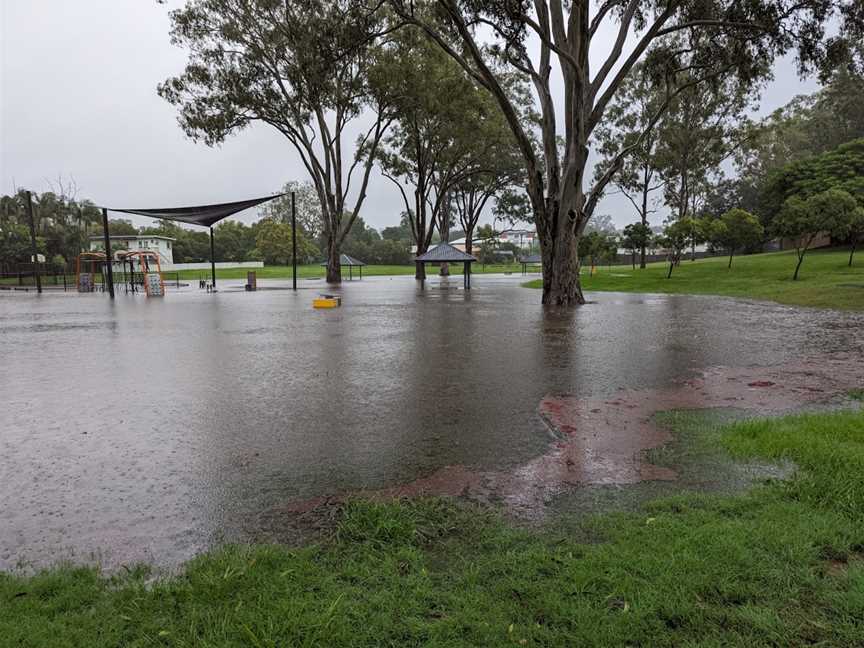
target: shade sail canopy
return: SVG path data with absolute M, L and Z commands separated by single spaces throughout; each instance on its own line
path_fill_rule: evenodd
M 459 250 L 449 243 L 441 242 L 433 248 L 415 258 L 415 262 L 421 262 L 425 263 L 432 262 L 473 262 L 478 260 L 475 257 Z
M 223 219 L 241 211 L 280 197 L 286 194 L 276 194 L 276 195 L 235 202 L 198 206 L 171 208 L 127 209 L 107 208 L 113 211 L 175 221 L 202 226 L 209 227 Z
M 340 265 L 343 266 L 355 267 L 360 266 L 365 266 L 365 263 L 350 256 L 346 254 L 340 254 Z M 326 266 L 328 262 L 324 262 L 319 265 Z

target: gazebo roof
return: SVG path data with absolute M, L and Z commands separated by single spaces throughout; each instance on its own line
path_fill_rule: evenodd
M 424 263 L 431 262 L 474 262 L 478 260 L 475 257 L 459 250 L 449 243 L 442 242 L 416 257 L 415 261 Z
M 524 264 L 538 264 L 542 263 L 542 258 L 540 254 L 535 254 L 527 256 L 521 259 L 520 262 Z
M 360 266 L 364 266 L 367 264 L 344 253 L 340 255 L 340 266 L 351 266 L 355 267 Z M 324 262 L 319 265 L 326 266 L 328 263 Z

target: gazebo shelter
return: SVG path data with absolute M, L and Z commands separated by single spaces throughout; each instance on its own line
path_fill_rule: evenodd
M 340 254 L 340 268 L 346 266 L 349 268 L 349 280 L 353 280 L 353 267 L 359 267 L 359 279 L 362 280 L 362 267 L 367 264 L 348 255 L 343 253 L 344 254 Z M 318 265 L 327 266 L 326 261 Z
M 215 289 L 216 281 L 213 225 L 225 218 L 247 209 L 280 197 L 286 194 L 278 194 L 270 196 L 235 202 L 187 207 L 134 209 L 102 208 L 103 216 L 103 226 L 106 254 L 110 257 L 110 243 L 108 231 L 108 211 L 131 214 L 190 224 L 209 228 L 210 242 L 211 283 Z M 110 297 L 114 298 L 112 265 L 110 260 L 107 264 Z M 296 291 L 296 248 L 295 246 L 293 263 L 294 267 L 293 285 Z M 292 228 L 295 220 L 293 198 L 292 194 Z
M 542 259 L 540 254 L 535 254 L 527 256 L 519 260 L 522 266 L 522 273 L 523 275 L 527 274 L 527 265 L 542 265 Z
M 415 258 L 415 263 L 419 264 L 434 263 L 464 263 L 463 282 L 465 290 L 470 290 L 471 263 L 478 261 L 475 257 L 459 250 L 449 243 L 442 242 Z

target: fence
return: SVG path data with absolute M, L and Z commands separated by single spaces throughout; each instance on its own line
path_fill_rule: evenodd
M 77 291 L 76 278 L 75 272 L 69 269 L 58 267 L 44 266 L 40 263 L 39 273 L 43 290 Z M 0 290 L 15 291 L 31 291 L 36 290 L 36 272 L 32 264 L 23 264 L 18 270 L 13 272 L 0 272 Z M 134 273 L 131 277 L 128 273 L 114 273 L 114 283 L 115 287 L 127 285 L 138 287 L 144 285 L 143 273 Z M 172 286 L 178 289 L 181 285 L 180 273 L 175 271 L 161 272 L 165 286 Z M 104 290 L 102 274 L 97 274 L 94 278 L 94 289 L 99 292 Z
M 0 290 L 36 290 L 36 272 L 32 270 L 20 270 L 15 272 L 0 273 Z M 47 271 L 43 270 L 39 273 L 43 289 L 61 290 L 74 289 L 75 283 L 75 274 L 70 272 L 51 270 Z

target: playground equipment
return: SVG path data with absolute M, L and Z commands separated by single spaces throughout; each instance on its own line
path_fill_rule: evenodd
M 161 270 L 158 253 L 154 251 L 142 250 L 118 253 L 118 258 L 122 263 L 123 267 L 124 283 L 128 292 L 137 292 L 139 285 L 143 286 L 145 293 L 148 297 L 160 297 L 165 295 L 165 285 Z M 127 263 L 129 270 L 127 275 Z
M 98 273 L 102 278 L 101 286 L 104 286 L 106 281 L 105 276 L 106 257 L 104 253 L 98 252 L 85 252 L 78 255 L 76 262 L 76 284 L 78 292 L 93 292 L 97 289 L 95 278 Z

